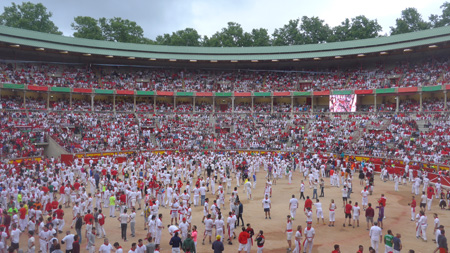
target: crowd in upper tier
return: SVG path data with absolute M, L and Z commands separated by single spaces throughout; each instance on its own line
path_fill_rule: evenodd
M 129 90 L 172 91 L 222 92 L 281 91 L 310 91 L 356 89 L 362 89 L 429 86 L 447 83 L 450 79 L 448 58 L 430 58 L 419 61 L 404 61 L 342 69 L 311 69 L 268 71 L 234 70 L 202 70 L 125 67 L 103 66 L 91 65 L 8 62 L 0 63 L 0 82 L 6 83 L 77 88 L 87 88 Z

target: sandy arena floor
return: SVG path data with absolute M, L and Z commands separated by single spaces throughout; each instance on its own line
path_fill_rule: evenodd
M 264 252 L 286 252 L 287 246 L 285 230 L 286 224 L 286 217 L 289 213 L 289 200 L 294 193 L 298 199 L 300 182 L 303 177 L 298 173 L 294 173 L 292 184 L 288 184 L 288 180 L 284 178 L 277 180 L 277 184 L 273 186 L 271 220 L 265 220 L 261 202 L 263 197 L 265 182 L 265 172 L 258 172 L 256 189 L 253 189 L 253 200 L 247 200 L 242 184 L 239 189 L 240 199 L 244 206 L 244 222 L 251 224 L 255 231 L 263 230 L 266 240 Z M 382 182 L 377 174 L 375 182 L 374 194 L 369 197 L 369 203 L 376 204 L 383 192 L 387 199 L 387 205 L 385 210 L 386 218 L 384 223 L 383 236 L 389 228 L 395 233 L 402 233 L 403 253 L 412 248 L 417 252 L 432 252 L 436 246 L 432 241 L 433 237 L 433 212 L 438 213 L 441 223 L 446 227 L 448 223 L 448 211 L 441 210 L 438 206 L 438 200 L 434 199 L 431 211 L 427 213 L 429 227 L 427 231 L 428 243 L 415 238 L 415 223 L 410 220 L 411 216 L 408 204 L 411 198 L 411 185 L 399 186 L 400 192 L 394 192 L 394 182 Z M 360 244 L 364 246 L 364 252 L 368 252 L 370 244 L 369 233 L 366 229 L 366 222 L 362 211 L 360 228 L 343 227 L 344 213 L 340 188 L 329 187 L 329 179 L 326 178 L 325 198 L 319 198 L 323 205 L 325 221 L 328 225 L 328 207 L 331 199 L 334 199 L 337 205 L 335 227 L 316 223 L 315 208 L 313 207 L 313 226 L 317 232 L 314 241 L 313 252 L 332 252 L 334 244 L 339 244 L 342 252 L 356 252 Z M 128 241 L 124 242 L 121 238 L 120 225 L 116 218 L 109 218 L 109 210 L 104 210 L 107 217 L 105 226 L 107 235 L 111 244 L 118 241 L 126 253 L 131 248 L 131 244 L 146 236 L 144 228 L 144 219 L 139 210 L 136 225 L 136 237 L 128 236 Z M 211 247 L 207 240 L 204 246 L 201 242 L 205 226 L 201 222 L 203 213 L 201 207 L 192 207 L 192 224 L 197 225 L 199 234 L 197 252 L 212 252 Z M 169 243 L 170 238 L 167 227 L 170 222 L 169 209 L 161 208 L 159 212 L 163 213 L 163 223 L 165 227 L 162 233 L 161 246 L 161 252 L 172 252 Z M 294 232 L 298 225 L 306 226 L 305 216 L 303 212 L 304 201 L 301 199 L 296 218 L 293 223 Z M 352 202 L 362 203 L 360 193 L 362 189 L 358 179 L 353 179 L 353 187 Z M 72 217 L 72 208 L 64 209 L 66 225 L 64 231 L 69 230 Z M 225 252 L 237 252 L 238 246 L 237 238 L 232 245 L 225 244 Z M 23 250 L 26 246 L 27 236 L 25 232 L 21 237 L 20 245 Z M 305 195 L 312 196 L 312 190 L 307 185 Z M 97 251 L 104 239 L 96 239 Z M 86 241 L 83 237 L 82 252 L 86 252 Z M 380 252 L 384 252 L 384 244 L 380 244 Z M 250 252 L 256 252 L 256 242 Z M 225 202 L 228 209 L 228 199 L 230 195 L 227 195 Z M 57 235 L 60 240 L 66 233 Z M 208 193 L 206 197 L 212 198 L 212 194 Z M 37 249 L 40 240 L 36 239 Z M 232 184 L 234 188 L 236 183 L 234 179 Z M 237 236 L 240 231 L 238 227 L 236 231 Z M 130 229 L 128 225 L 128 235 L 130 235 Z M 62 250 L 65 250 L 65 245 L 62 245 Z M 377 209 L 374 216 L 378 215 Z M 75 233 L 74 229 L 70 230 Z M 421 197 L 417 196 L 417 200 Z

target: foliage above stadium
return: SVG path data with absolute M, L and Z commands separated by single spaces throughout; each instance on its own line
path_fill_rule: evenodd
M 336 58 L 348 56 L 362 56 L 366 54 L 380 53 L 385 54 L 395 50 L 410 51 L 417 47 L 434 47 L 438 44 L 450 41 L 450 27 L 448 26 L 415 32 L 376 38 L 332 43 L 286 46 L 230 48 L 166 46 L 114 42 L 76 38 L 2 26 L 0 26 L 0 42 L 13 47 L 30 47 L 41 51 L 50 50 L 66 53 L 82 54 L 86 56 L 98 56 L 111 58 L 115 57 L 132 59 L 136 58 L 147 59 L 202 61 L 266 61 L 312 59 L 328 58 L 332 57 Z

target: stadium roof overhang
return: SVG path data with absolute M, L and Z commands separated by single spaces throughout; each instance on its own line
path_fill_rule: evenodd
M 32 49 L 37 51 L 75 55 L 85 57 L 99 57 L 108 59 L 144 60 L 174 62 L 178 61 L 187 62 L 273 62 L 281 61 L 286 62 L 293 62 L 305 60 L 324 60 L 354 58 L 377 55 L 387 55 L 438 48 L 446 48 L 450 39 L 450 26 L 399 35 L 369 39 L 330 43 L 306 45 L 261 47 L 229 48 L 195 47 L 148 45 L 92 40 L 55 35 L 20 29 L 0 26 L 0 45 L 17 49 Z

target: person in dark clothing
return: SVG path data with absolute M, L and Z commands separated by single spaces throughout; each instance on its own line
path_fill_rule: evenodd
M 175 232 L 174 236 L 171 239 L 169 243 L 172 247 L 172 249 L 176 248 L 181 249 L 182 245 L 182 242 L 180 237 L 178 237 L 178 232 Z
M 434 252 L 440 252 L 438 253 L 444 252 L 448 252 L 448 249 L 447 240 L 445 236 L 445 230 L 441 230 L 441 234 L 438 237 L 438 242 L 437 240 L 438 246 Z
M 78 236 L 79 244 L 81 244 L 82 238 L 82 232 L 81 232 L 82 230 L 83 220 L 80 214 L 81 213 L 77 213 L 77 215 L 75 223 L 75 229 Z
M 370 203 L 368 203 L 368 207 L 365 211 L 365 215 L 367 224 L 367 230 L 369 230 L 369 223 L 371 227 L 372 225 L 373 227 L 373 220 L 374 216 L 375 212 L 374 214 L 374 209 L 372 208 L 372 204 Z
M 80 242 L 78 241 L 79 239 L 78 235 L 75 235 L 74 237 L 74 241 L 72 245 L 72 253 L 80 253 Z
M 188 233 L 187 235 L 187 239 L 183 241 L 182 248 L 184 252 L 195 253 L 196 253 L 196 248 L 195 243 L 192 238 L 191 233 Z
M 212 245 L 212 249 L 214 250 L 214 253 L 220 253 L 224 251 L 224 246 L 222 242 L 221 241 L 221 236 L 219 235 L 217 235 L 216 240 Z
M 244 223 L 242 215 L 243 215 L 243 206 L 241 202 L 239 201 L 237 201 L 238 209 L 239 213 L 238 211 L 237 218 L 237 225 L 235 226 L 239 226 L 239 218 L 242 222 L 242 226 L 244 226 L 245 223 Z

